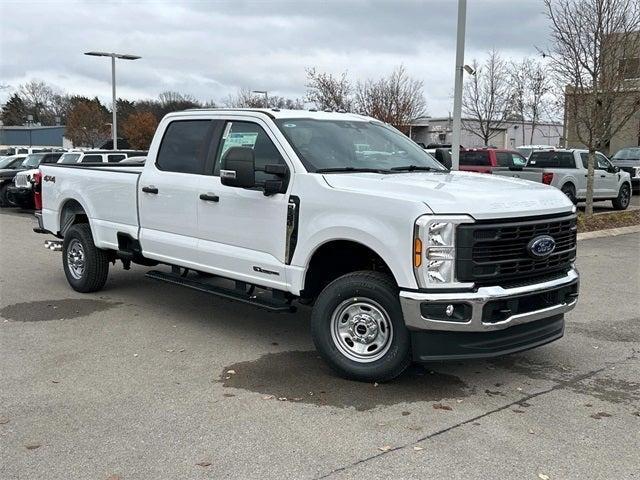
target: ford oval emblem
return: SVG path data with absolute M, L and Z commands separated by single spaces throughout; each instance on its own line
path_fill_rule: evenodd
M 532 239 L 527 245 L 527 249 L 530 255 L 535 258 L 543 258 L 548 256 L 555 250 L 556 244 L 555 240 L 551 236 L 547 235 L 542 235 Z

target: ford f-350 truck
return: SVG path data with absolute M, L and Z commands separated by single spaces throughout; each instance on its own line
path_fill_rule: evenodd
M 311 333 L 319 353 L 336 371 L 349 378 L 366 381 L 385 381 L 397 376 L 413 361 L 490 357 L 533 348 L 561 338 L 564 331 L 564 314 L 576 306 L 579 278 L 574 263 L 576 256 L 576 218 L 574 205 L 556 188 L 516 179 L 449 171 L 397 130 L 374 119 L 354 114 L 270 109 L 207 109 L 168 114 L 159 124 L 144 167 L 110 164 L 104 166 L 42 165 L 42 205 L 37 232 L 56 235 L 67 282 L 78 292 L 95 292 L 105 285 L 110 263 L 161 265 L 146 276 L 278 311 L 290 311 L 298 302 L 312 306 Z

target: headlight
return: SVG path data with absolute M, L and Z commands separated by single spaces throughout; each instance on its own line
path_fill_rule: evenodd
M 464 215 L 442 216 L 425 215 L 419 218 L 416 222 L 414 230 L 414 248 L 413 255 L 414 271 L 418 285 L 422 288 L 461 288 L 473 286 L 472 284 L 457 282 L 455 276 L 455 269 L 456 251 L 455 246 L 457 225 L 464 223 L 474 223 L 474 218 Z
M 635 177 L 640 177 L 640 167 L 634 167 L 635 171 Z

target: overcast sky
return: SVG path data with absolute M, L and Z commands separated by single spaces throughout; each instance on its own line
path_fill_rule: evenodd
M 350 77 L 359 80 L 386 75 L 402 62 L 411 76 L 423 81 L 430 115 L 445 115 L 452 109 L 453 71 L 455 52 L 456 0 L 393 1 L 355 0 L 331 1 L 279 0 L 225 1 L 56 1 L 0 0 L 0 84 L 15 86 L 31 78 L 41 79 L 66 92 L 99 97 L 110 104 L 110 66 L 109 59 L 83 56 L 84 51 L 97 50 L 136 54 L 144 58 L 134 61 L 120 61 L 117 66 L 118 96 L 133 99 L 154 97 L 166 89 L 187 93 L 201 100 L 221 101 L 240 87 L 270 91 L 274 95 L 302 97 L 305 91 L 305 68 L 314 67 L 321 71 L 337 73 L 347 70 Z M 536 54 L 535 46 L 545 46 L 547 22 L 543 14 L 542 0 L 469 0 L 467 23 L 466 62 L 482 57 L 494 46 L 508 58 Z M 0 100 L 5 100 L 12 90 L 0 91 Z

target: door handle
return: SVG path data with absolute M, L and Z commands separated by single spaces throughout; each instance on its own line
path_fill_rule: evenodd
M 158 194 L 158 188 L 157 188 L 153 186 L 146 186 L 141 188 L 144 193 L 157 194 Z
M 199 198 L 204 201 L 208 201 L 217 202 L 219 201 L 219 196 L 212 194 L 204 193 L 199 195 Z
M 606 175 L 603 174 L 599 176 L 602 178 L 606 178 Z

